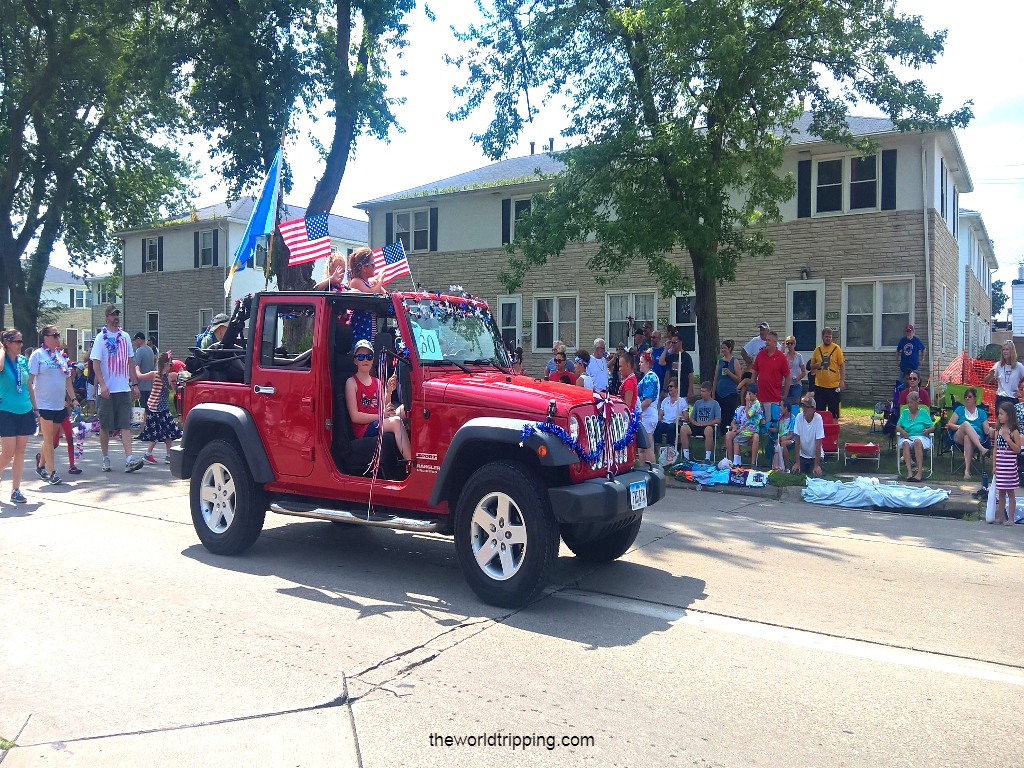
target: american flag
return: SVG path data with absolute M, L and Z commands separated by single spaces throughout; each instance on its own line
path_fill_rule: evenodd
M 331 246 L 328 230 L 328 213 L 320 213 L 309 217 L 292 220 L 281 224 L 280 229 L 282 236 L 290 251 L 289 267 L 330 256 Z
M 400 240 L 373 251 L 374 261 L 374 270 L 377 274 L 383 271 L 383 284 L 387 284 L 396 278 L 406 275 L 412 276 L 402 241 Z

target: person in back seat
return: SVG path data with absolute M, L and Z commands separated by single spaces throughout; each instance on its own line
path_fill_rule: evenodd
M 391 432 L 394 436 L 400 452 L 405 460 L 411 460 L 410 442 L 402 420 L 403 410 L 401 406 L 394 411 L 387 404 L 383 423 L 378 420 L 379 403 L 378 399 L 379 385 L 378 379 L 372 375 L 374 355 L 372 346 L 369 341 L 359 340 L 353 349 L 357 372 L 347 380 L 345 387 L 345 395 L 347 410 L 352 424 L 353 436 L 357 439 L 365 437 L 375 437 L 380 432 Z M 385 386 L 385 403 L 390 404 L 392 395 L 397 385 L 397 378 L 392 374 Z

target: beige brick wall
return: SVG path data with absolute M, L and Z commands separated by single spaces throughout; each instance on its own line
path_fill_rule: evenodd
M 214 314 L 224 311 L 223 268 L 218 267 L 183 271 L 126 275 L 125 280 L 125 298 L 122 319 L 123 328 L 132 335 L 137 331 L 147 331 L 147 317 L 149 312 L 159 312 L 159 347 L 162 351 L 173 349 L 177 358 L 183 359 L 188 356 L 187 348 L 193 345 L 200 326 L 200 309 L 212 309 Z
M 948 228 L 937 212 L 931 210 L 930 223 L 930 241 L 932 256 L 933 280 L 933 315 L 932 320 L 934 345 L 929 343 L 929 370 L 936 377 L 957 354 L 956 335 L 958 328 L 956 315 L 959 261 L 959 247 Z M 946 349 L 942 350 L 942 284 L 947 287 L 946 334 Z
M 805 267 L 811 280 L 825 280 L 824 313 L 842 312 L 843 279 L 910 275 L 915 278 L 915 323 L 931 354 L 941 318 L 941 293 L 935 286 L 947 281 L 947 334 L 951 334 L 955 317 L 958 255 L 954 239 L 933 211 L 931 218 L 933 265 L 933 332 L 928 333 L 922 214 L 918 211 L 888 211 L 864 214 L 806 219 L 770 226 L 769 235 L 776 243 L 774 256 L 764 260 L 748 258 L 741 262 L 738 281 L 718 287 L 721 338 L 734 338 L 740 345 L 755 335 L 757 323 L 764 319 L 781 332 L 786 328 L 786 281 L 799 281 Z M 596 251 L 596 244 L 572 245 L 543 268 L 529 272 L 521 289 L 524 321 L 533 321 L 533 296 L 558 292 L 580 295 L 580 326 L 577 334 L 589 350 L 593 338 L 605 335 L 605 294 L 617 290 L 654 290 L 655 280 L 637 263 L 607 286 L 598 285 L 585 264 Z M 508 260 L 503 248 L 409 256 L 415 278 L 430 290 L 445 290 L 454 282 L 495 306 L 497 296 L 505 293 L 496 275 Z M 895 349 L 847 354 L 847 391 L 849 400 L 870 401 L 885 398 L 898 374 Z M 534 354 L 531 343 L 524 343 L 526 369 L 539 373 L 551 355 L 546 349 Z M 944 365 L 953 355 L 952 335 L 947 335 L 947 353 L 938 352 L 929 362 Z M 658 297 L 657 316 L 669 317 L 670 301 Z M 688 257 L 676 252 L 671 258 L 692 275 Z

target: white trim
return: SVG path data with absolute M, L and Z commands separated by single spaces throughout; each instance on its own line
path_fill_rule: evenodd
M 146 245 L 146 252 L 147 256 L 144 274 L 154 273 L 159 271 L 159 237 L 144 238 Z M 155 257 L 151 259 L 150 256 L 151 252 L 150 247 L 151 243 L 156 245 Z M 154 265 L 152 269 L 148 268 L 150 264 Z
M 818 279 L 814 280 L 786 280 L 786 321 L 784 338 L 793 333 L 793 290 L 817 290 L 816 322 L 817 326 L 817 332 L 815 336 L 815 346 L 808 350 L 798 349 L 798 352 L 805 353 L 805 360 L 809 362 L 809 356 L 820 341 L 821 330 L 825 327 L 825 313 L 824 309 L 825 285 L 825 279 Z M 842 340 L 842 332 L 839 336 Z
M 575 352 L 578 348 L 580 337 L 580 303 L 579 292 L 554 293 L 552 292 L 536 294 L 531 298 L 531 328 L 532 332 L 531 351 L 535 353 L 544 352 L 550 352 L 551 346 L 537 347 L 538 328 L 537 315 L 537 301 L 545 299 L 556 299 L 553 305 L 554 313 L 554 327 L 553 336 L 557 339 L 559 320 L 557 299 L 566 298 L 575 298 L 576 314 L 575 320 L 577 345 L 567 346 L 567 352 Z
M 429 252 L 430 239 L 430 206 L 424 207 L 404 208 L 393 211 L 393 237 L 398 241 L 398 216 L 402 214 L 409 214 L 410 218 L 409 225 L 409 247 L 405 249 L 407 253 L 425 253 Z M 425 247 L 421 249 L 414 248 L 415 242 L 415 213 L 425 212 L 427 217 L 427 243 Z
M 160 346 L 160 315 L 159 311 L 146 311 L 146 334 L 147 344 L 150 335 L 155 333 L 157 337 L 157 345 Z M 155 315 L 157 319 L 157 326 L 155 331 L 151 330 L 149 320 L 152 315 Z
M 947 288 L 946 284 L 941 284 L 941 326 L 940 331 L 941 351 L 945 352 L 947 349 L 947 321 L 948 303 Z
M 888 282 L 910 282 L 910 306 L 908 323 L 916 326 L 915 316 L 916 302 L 916 281 L 913 276 L 901 275 L 878 276 L 866 275 L 862 277 L 842 279 L 841 292 L 840 335 L 843 345 L 844 352 L 895 352 L 895 347 L 881 345 L 881 318 L 882 284 Z M 875 285 L 873 311 L 873 347 L 858 347 L 850 346 L 847 331 L 847 319 L 848 311 L 847 290 L 849 285 L 870 284 Z
M 522 314 L 522 294 L 507 294 L 498 296 L 495 304 L 497 324 L 499 328 L 499 333 L 503 330 L 502 319 L 502 305 L 510 303 L 516 305 L 516 321 L 515 332 L 516 340 L 515 344 L 509 351 L 514 353 L 516 346 L 523 346 L 522 342 L 523 336 L 522 323 L 523 319 Z
M 863 155 L 858 152 L 846 152 L 817 155 L 812 156 L 811 197 L 812 218 L 877 212 L 881 210 L 881 151 L 874 154 L 876 175 L 875 182 L 876 197 L 874 207 L 850 209 L 850 193 L 852 173 L 851 168 L 852 158 L 869 157 L 873 155 Z M 818 167 L 820 162 L 836 161 L 842 159 L 841 202 L 841 209 L 836 211 L 817 212 Z

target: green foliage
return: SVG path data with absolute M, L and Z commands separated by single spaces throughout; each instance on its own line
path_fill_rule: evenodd
M 978 359 L 987 361 L 998 362 L 1001 358 L 1001 345 L 993 343 L 994 344 L 988 344 L 978 357 Z
M 1009 298 L 1005 290 L 1005 282 L 1001 280 L 995 280 L 991 286 L 991 316 L 994 318 L 1002 312 Z
M 458 36 L 473 45 L 468 54 L 448 61 L 467 71 L 467 82 L 454 90 L 464 104 L 449 117 L 461 121 L 490 100 L 493 118 L 485 131 L 473 137 L 494 160 L 507 153 L 537 110 L 537 99 L 567 98 L 571 124 L 564 132 L 576 145 L 559 155 L 567 169 L 549 192 L 535 197 L 531 215 L 516 225 L 516 242 L 502 281 L 513 291 L 528 270 L 559 254 L 567 243 L 595 237 L 599 253 L 586 265 L 604 281 L 617 276 L 633 261 L 643 260 L 665 295 L 690 288 L 686 275 L 670 254 L 686 251 L 692 261 L 701 349 L 718 349 L 716 285 L 734 279 L 741 256 L 768 256 L 773 248 L 763 226 L 780 218 L 780 204 L 794 196 L 794 180 L 777 173 L 794 124 L 808 99 L 813 115 L 811 134 L 868 151 L 872 142 L 854 138 L 847 124 L 848 108 L 861 102 L 879 107 L 902 130 L 961 127 L 973 116 L 969 104 L 942 114 L 940 96 L 928 92 L 920 80 L 903 80 L 893 68 L 916 69 L 933 63 L 942 51 L 946 32 L 927 34 L 919 17 L 898 14 L 892 0 L 691 0 L 496 0 L 479 3 L 486 20 Z

